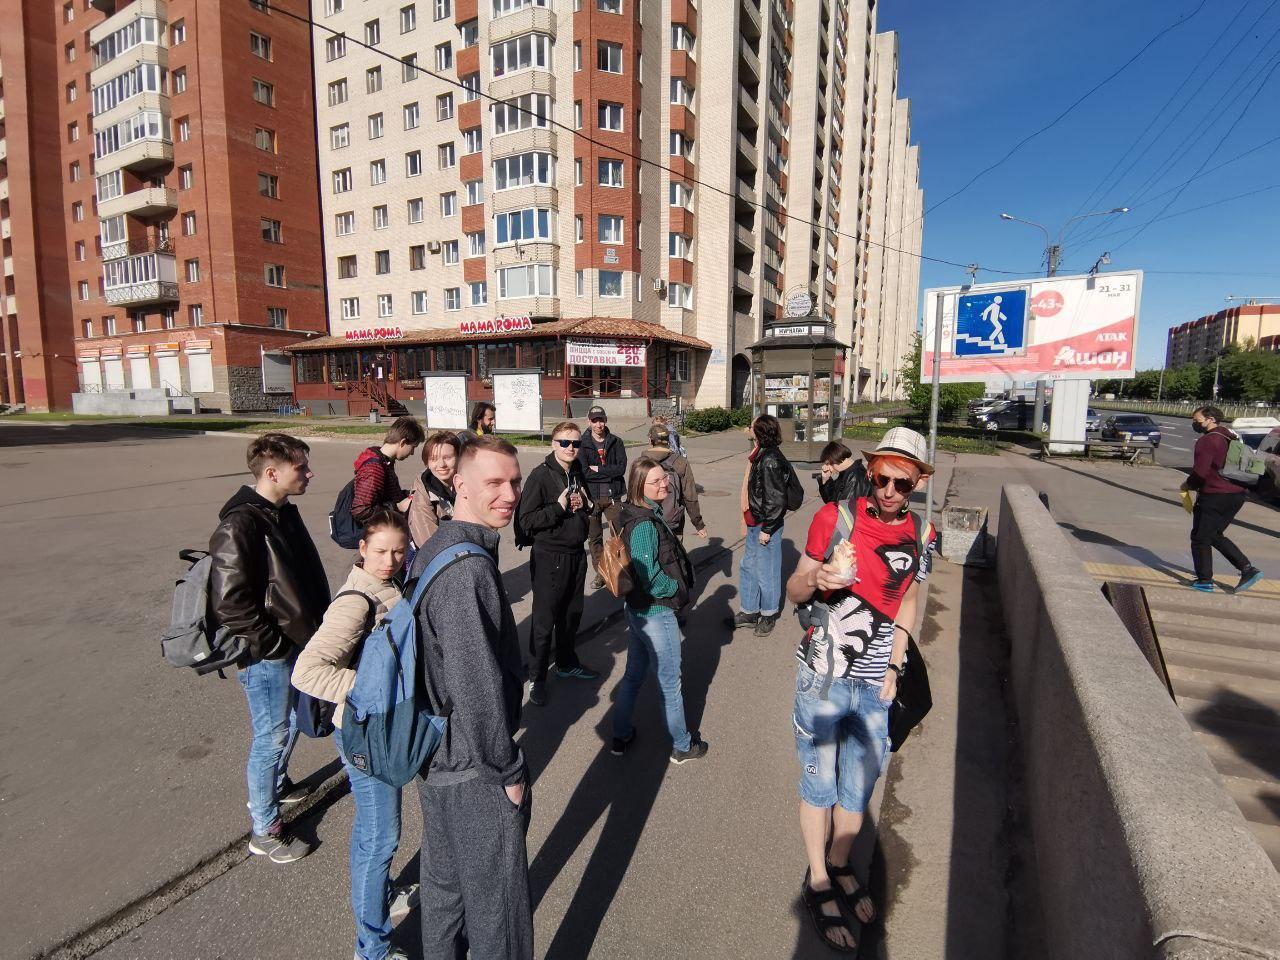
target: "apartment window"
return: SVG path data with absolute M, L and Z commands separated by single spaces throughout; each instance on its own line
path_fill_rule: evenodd
M 601 130 L 614 131 L 623 131 L 623 104 L 606 101 L 600 101 L 598 108 L 598 125 Z
M 669 235 L 669 257 L 677 259 L 692 259 L 692 241 L 690 237 L 672 231 Z
M 325 0 L 326 15 L 331 15 L 342 12 L 345 7 L 345 0 Z
M 71 208 L 72 218 L 74 222 L 82 222 L 84 218 L 84 213 L 83 202 L 77 201 L 73 203 Z
M 409 130 L 417 128 L 420 123 L 420 116 L 419 103 L 417 101 L 404 105 L 402 109 L 403 125 L 405 130 Z M 440 117 L 441 121 L 449 117 Z
M 464 155 L 471 155 L 481 152 L 483 138 L 481 128 L 473 128 L 463 132 L 463 136 L 464 146 L 463 147 Z
M 112 316 L 105 316 L 102 318 L 103 322 L 103 332 L 105 336 L 112 336 L 116 335 L 116 327 L 115 318 Z
M 188 190 L 192 188 L 193 184 L 193 169 L 191 165 L 185 165 L 179 168 L 179 190 Z
M 338 236 L 345 236 L 355 234 L 355 217 L 354 212 L 349 211 L 335 214 L 335 234 Z
M 185 92 L 187 87 L 187 76 L 185 68 L 180 68 L 172 71 L 172 91 L 175 95 L 180 94 Z
M 581 243 L 584 239 L 584 219 L 582 215 L 575 215 L 575 243 Z
M 437 96 L 437 120 L 442 121 L 451 119 L 454 115 L 454 102 L 452 93 L 447 93 Z M 416 119 L 417 107 L 416 102 L 414 105 L 415 120 Z
M 683 78 L 673 77 L 670 82 L 670 102 L 673 104 L 682 105 L 688 107 L 692 106 L 693 98 L 693 90 Z
M 438 165 L 440 169 L 448 169 L 456 166 L 456 151 L 454 143 L 448 143 L 439 145 L 438 150 Z
M 364 28 L 364 42 L 370 46 L 377 46 L 380 42 L 380 19 L 375 19 L 365 23 Z
M 549 241 L 553 239 L 552 211 L 545 208 L 530 208 L 521 210 L 510 211 L 497 214 L 494 219 L 495 231 L 495 243 L 499 246 L 521 242 Z
M 622 14 L 622 0 L 596 0 L 597 9 L 602 12 L 617 14 Z
M 412 198 L 407 203 L 407 219 L 409 223 L 421 223 L 424 218 L 424 203 L 422 198 Z
M 479 231 L 466 234 L 468 245 L 468 256 L 473 258 L 486 255 L 486 240 L 484 231 Z
M 472 306 L 485 306 L 488 302 L 487 285 L 487 281 L 476 281 L 469 283 L 470 302 Z
M 575 72 L 581 70 L 581 41 L 574 41 L 573 48 L 573 68 Z
M 600 215 L 598 219 L 598 239 L 599 243 L 619 244 L 623 243 L 623 218 L 619 216 L 607 215 Z
M 203 326 L 203 314 L 202 305 L 198 304 L 193 304 L 188 306 L 188 313 L 189 325 L 195 327 Z
M 63 5 L 63 17 L 64 23 L 70 23 L 74 21 L 75 17 L 74 2 L 71 0 Z M 90 323 L 92 321 L 85 321 Z
M 693 291 L 691 286 L 676 282 L 667 284 L 667 302 L 670 307 L 688 310 L 693 309 Z
M 451 44 L 447 42 L 435 46 L 434 50 L 435 56 L 435 66 L 437 71 L 443 71 L 452 69 L 453 65 L 453 56 Z
M 374 206 L 372 209 L 372 214 L 374 229 L 378 230 L 389 228 L 389 209 L 386 204 Z
M 358 273 L 358 268 L 357 257 L 354 255 L 345 255 L 337 257 L 337 270 L 339 279 L 352 279 L 357 277 Z
M 370 170 L 370 181 L 371 185 L 379 185 L 386 182 L 386 164 L 385 159 L 379 159 L 370 162 L 369 166 Z
M 342 149 L 348 147 L 350 143 L 350 127 L 348 123 L 344 123 L 330 128 L 331 149 Z
M 692 140 L 683 133 L 674 131 L 670 133 L 669 152 L 671 156 L 680 157 L 690 159 L 692 151 Z
M 428 296 L 427 291 L 423 290 L 416 290 L 411 293 L 411 310 L 414 315 L 423 315 L 427 314 Z
M 145 314 L 134 314 L 132 318 L 132 328 L 133 332 L 137 333 L 146 332 L 146 323 Z
M 575 182 L 576 186 L 583 186 L 583 160 L 580 158 L 574 160 Z
M 460 288 L 456 287 L 444 289 L 444 306 L 446 311 L 457 311 L 461 309 L 461 299 Z
M 200 282 L 200 265 L 198 259 L 190 259 L 185 261 L 185 272 L 187 282 L 192 283 Z
M 277 329 L 285 329 L 287 326 L 287 309 L 282 307 L 267 307 L 268 326 Z
M 272 43 L 271 38 L 255 32 L 250 31 L 250 49 L 252 55 L 266 61 L 272 61 Z
M 391 294 L 379 294 L 377 298 L 378 315 L 381 319 L 393 316 L 393 298 Z
M 260 172 L 258 175 L 258 188 L 260 195 L 270 198 L 279 199 L 279 180 L 276 175 Z
M 342 34 L 335 36 L 330 36 L 326 41 L 326 61 L 331 62 L 346 56 L 346 36 Z
M 255 129 L 255 144 L 258 149 L 272 153 L 277 153 L 277 143 L 275 131 L 264 128 L 259 127 Z M 189 135 L 187 125 L 188 121 L 184 120 L 179 122 L 180 132 L 180 139 L 188 139 Z
M 64 50 L 64 54 L 66 62 L 71 63 L 76 59 L 76 43 L 73 41 L 65 45 Z
M 619 298 L 623 297 L 622 284 L 622 272 L 613 270 L 599 270 L 598 275 L 598 295 L 603 298 Z
M 613 187 L 624 187 L 623 178 L 624 164 L 622 160 L 616 159 L 599 159 L 598 164 L 598 182 L 600 186 Z
M 441 216 L 445 218 L 450 218 L 457 215 L 457 196 L 456 192 L 452 191 L 440 194 L 440 202 Z
M 262 237 L 264 241 L 275 243 L 282 243 L 282 226 L 280 221 L 267 218 L 260 218 L 260 224 Z
M 448 240 L 442 244 L 442 261 L 445 266 L 456 265 L 460 262 L 460 246 L 458 240 Z
M 68 173 L 69 181 L 73 183 L 81 181 L 81 167 L 79 161 L 72 161 L 68 167 Z
M 382 113 L 376 113 L 368 117 L 369 140 L 381 138 L 384 134 L 384 117 Z
M 548 127 L 553 108 L 553 100 L 549 95 L 532 93 L 522 95 L 511 100 L 493 105 L 494 133 L 498 135 L 534 127 Z
M 285 266 L 277 264 L 264 264 L 264 281 L 267 286 L 282 288 L 286 287 L 285 276 Z
M 532 6 L 547 7 L 551 5 L 550 0 L 492 0 L 493 20 Z
M 170 26 L 170 46 L 176 46 L 184 42 L 186 38 L 185 24 L 185 20 L 180 20 Z
M 434 0 L 433 9 L 433 20 L 438 21 L 445 20 L 451 16 L 451 0 Z
M 673 207 L 690 208 L 692 201 L 692 188 L 683 183 L 671 180 L 669 194 L 669 205 Z
M 684 25 L 678 24 L 673 24 L 671 30 L 671 46 L 673 51 L 677 50 L 691 52 L 693 51 L 695 43 L 695 38 Z
M 500 269 L 497 271 L 499 286 L 499 299 L 505 299 L 529 297 L 555 297 L 555 270 L 551 264 L 530 264 Z
M 274 107 L 274 88 L 273 84 L 254 78 L 252 81 L 252 91 L 253 99 L 259 103 L 270 107 Z M 345 94 L 343 98 L 345 101 Z
M 623 70 L 623 49 L 622 44 L 605 41 L 597 41 L 597 67 L 600 71 L 621 74 Z
M 360 302 L 359 297 L 349 297 L 340 299 L 340 307 L 342 319 L 347 320 L 359 319 L 360 315 Z
M 554 158 L 548 153 L 532 152 L 496 159 L 493 165 L 496 190 L 502 190 L 533 185 L 553 185 L 555 174 Z
M 480 82 L 480 77 L 478 73 L 473 73 L 462 77 L 460 81 L 464 90 L 464 102 L 470 102 L 479 99 L 480 94 L 479 90 Z
M 466 200 L 467 205 L 475 205 L 483 202 L 484 198 L 484 185 L 483 180 L 474 180 L 465 182 Z
M 347 167 L 334 171 L 332 175 L 333 181 L 333 190 L 334 194 L 348 192 L 352 189 L 353 184 L 353 180 L 351 168 Z
M 67 134 L 68 142 L 75 142 L 79 140 L 79 128 L 77 122 L 73 121 L 67 125 Z
M 575 295 L 580 298 L 585 295 L 585 274 L 583 270 L 577 270 L 575 273 Z
M 574 129 L 581 129 L 583 125 L 583 109 L 581 101 L 575 101 L 574 106 L 573 121 Z
M 416 29 L 416 8 L 415 4 L 408 4 L 400 9 L 400 30 L 401 34 L 407 33 Z
M 426 263 L 426 248 L 424 244 L 410 245 L 409 252 L 409 256 L 410 270 L 421 270 L 425 269 Z
M 417 79 L 418 71 L 416 66 L 417 60 L 417 54 L 409 54 L 402 58 L 402 82 L 409 82 Z
M 93 321 L 89 319 L 84 319 L 82 322 L 82 330 L 84 338 L 92 338 L 94 335 Z
M 479 44 L 479 32 L 477 20 L 473 19 L 463 24 L 459 29 L 463 48 L 470 48 Z
M 382 275 L 389 274 L 391 270 L 390 250 L 379 250 L 375 252 L 375 275 Z
M 78 284 L 78 299 L 81 301 L 88 301 L 90 294 L 90 286 L 88 281 L 81 280 Z
M 75 243 L 75 261 L 82 262 L 86 260 L 86 242 L 82 240 Z
M 329 106 L 336 106 L 347 102 L 348 98 L 348 86 L 346 77 L 328 83 L 328 102 Z
M 65 88 L 65 97 L 67 103 L 75 102 L 78 98 L 78 90 L 76 81 L 70 81 Z
M 406 177 L 416 177 L 422 174 L 422 160 L 421 151 L 415 150 L 405 153 L 405 171 Z
M 250 5 L 254 10 L 265 14 L 269 14 L 269 6 L 266 0 L 249 0 Z
M 382 90 L 383 84 L 383 78 L 382 69 L 379 65 L 366 70 L 366 92 L 369 94 L 374 94 Z
M 496 78 L 520 71 L 536 68 L 545 69 L 550 68 L 552 40 L 547 34 L 531 33 L 494 44 L 490 47 L 493 77 Z

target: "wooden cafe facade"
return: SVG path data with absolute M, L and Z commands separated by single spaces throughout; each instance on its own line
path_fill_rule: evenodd
M 284 348 L 292 363 L 295 404 L 313 415 L 366 416 L 372 412 L 424 414 L 423 373 L 466 372 L 468 401 L 493 400 L 492 370 L 540 369 L 544 417 L 583 417 L 590 406 L 598 403 L 615 416 L 649 416 L 654 401 L 691 400 L 712 347 L 705 341 L 644 321 L 595 317 L 538 321 L 521 316 L 461 321 L 456 328 L 408 329 L 392 326 L 345 331 L 342 335 L 318 336 Z

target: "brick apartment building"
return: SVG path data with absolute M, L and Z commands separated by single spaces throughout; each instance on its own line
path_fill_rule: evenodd
M 492 396 L 487 370 L 504 367 L 541 368 L 544 399 L 576 408 L 598 401 L 626 410 L 672 395 L 700 405 L 741 403 L 750 368 L 750 349 L 794 292 L 808 293 L 813 312 L 851 351 L 845 396 L 887 397 L 897 393 L 896 370 L 915 329 L 922 205 L 917 148 L 910 145 L 909 104 L 897 96 L 897 38 L 876 34 L 874 0 L 673 0 L 659 6 L 621 0 L 312 0 L 320 176 L 331 336 L 293 345 L 297 400 L 320 412 L 360 412 L 391 399 L 420 400 L 422 371 L 464 370 L 471 400 Z
M 81 409 L 128 409 L 130 395 L 149 399 L 167 394 L 179 409 L 193 398 L 208 410 L 270 409 L 290 399 L 287 382 L 281 394 L 264 393 L 264 353 L 326 329 L 309 34 L 306 24 L 244 0 L 0 0 L 0 12 L 12 28 L 0 35 L 0 59 L 7 110 L 0 170 L 6 273 L 3 321 L 5 398 L 34 410 L 68 409 L 76 392 Z M 273 5 L 306 15 L 306 0 L 272 0 Z
M 1259 349 L 1275 351 L 1280 343 L 1280 304 L 1262 304 L 1250 303 L 1223 310 L 1171 328 L 1168 332 L 1165 367 L 1172 369 L 1191 363 L 1202 364 L 1211 362 L 1221 349 L 1229 345 L 1243 345 L 1250 340 Z

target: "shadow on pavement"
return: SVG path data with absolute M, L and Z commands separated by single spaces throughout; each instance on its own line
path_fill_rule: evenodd
M 1085 543 L 1107 546 L 1133 559 L 1144 566 L 1161 571 L 1180 583 L 1185 585 L 1190 583 L 1195 576 L 1191 572 L 1170 564 L 1152 551 L 1126 543 L 1108 535 L 1079 527 L 1073 524 L 1059 521 L 1058 526 L 1068 532 L 1076 539 Z
M 1280 713 L 1268 705 L 1237 691 L 1224 688 L 1219 690 L 1211 701 L 1196 713 L 1195 720 L 1203 729 L 1221 738 L 1229 744 L 1238 756 L 1274 779 L 1280 779 L 1280 752 L 1276 748 L 1277 739 L 1280 735 Z M 1280 817 L 1280 794 L 1269 791 L 1260 794 L 1260 799 L 1276 817 Z

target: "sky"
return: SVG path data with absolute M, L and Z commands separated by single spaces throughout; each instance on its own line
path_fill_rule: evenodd
M 1085 219 L 1068 232 L 1061 274 L 1086 273 L 1104 251 L 1112 256 L 1108 270 L 1139 269 L 1145 271 L 1139 318 L 1138 369 L 1163 366 L 1167 328 L 1225 308 L 1227 295 L 1280 298 L 1280 4 L 1277 0 L 1073 0 L 1066 2 L 995 0 L 879 0 L 879 29 L 899 32 L 899 93 L 912 101 L 912 141 L 919 144 L 925 205 L 924 255 L 1034 276 L 1043 275 L 1044 234 L 1032 227 L 999 219 L 1001 211 L 1042 224 L 1055 236 L 1075 214 L 1129 205 L 1129 214 Z M 1166 28 L 1195 11 L 1193 15 L 1158 39 L 1136 60 L 1052 127 L 953 199 L 931 209 L 1026 136 L 1045 126 Z M 962 284 L 968 276 L 958 267 L 924 262 L 921 288 Z M 1217 170 L 1212 169 L 1273 138 L 1277 141 Z M 979 272 L 978 282 L 1002 280 L 1001 274 Z M 1199 172 L 1207 173 L 1181 190 L 1170 190 Z

